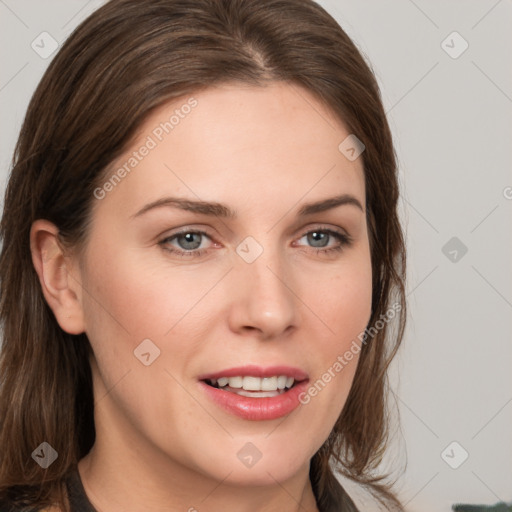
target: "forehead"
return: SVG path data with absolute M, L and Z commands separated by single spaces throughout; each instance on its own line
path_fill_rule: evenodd
M 123 176 L 117 179 L 102 202 L 101 208 L 110 207 L 129 216 L 135 208 L 166 193 L 231 203 L 236 210 L 255 207 L 254 199 L 266 212 L 271 205 L 283 204 L 283 199 L 296 202 L 305 195 L 309 201 L 332 193 L 350 193 L 364 198 L 364 182 L 362 157 L 350 162 L 338 147 L 350 134 L 331 109 L 322 104 L 308 91 L 296 85 L 284 83 L 274 83 L 264 87 L 231 84 L 214 87 L 185 96 L 156 108 L 139 128 L 135 142 L 110 167 L 107 180 L 117 173 Z

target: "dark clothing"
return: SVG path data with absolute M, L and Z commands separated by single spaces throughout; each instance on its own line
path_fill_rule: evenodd
M 69 475 L 66 480 L 66 484 L 70 505 L 71 512 L 97 512 L 88 499 L 83 486 L 78 470 L 75 468 Z M 0 512 L 42 512 L 42 509 L 27 507 L 14 506 L 4 503 L 0 503 Z M 357 512 L 357 508 L 352 501 L 349 496 L 344 493 L 343 506 L 341 510 L 344 512 Z M 337 506 L 335 510 L 326 510 L 321 512 L 341 512 Z
M 83 486 L 78 470 L 75 468 L 69 475 L 66 481 L 66 486 L 68 494 L 71 512 L 97 512 L 88 499 Z M 14 506 L 2 502 L 0 505 L 0 512 L 39 512 L 44 509 L 30 507 Z
M 81 481 L 78 470 L 75 470 L 70 476 L 67 481 L 67 486 L 71 512 L 97 512 L 88 499 Z

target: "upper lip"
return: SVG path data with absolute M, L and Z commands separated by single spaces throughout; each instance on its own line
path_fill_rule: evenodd
M 202 375 L 197 378 L 200 380 L 206 380 L 217 379 L 221 377 L 251 376 L 263 378 L 265 377 L 282 376 L 293 377 L 295 381 L 302 381 L 308 379 L 307 373 L 295 367 L 281 365 L 264 367 L 255 365 L 246 365 L 239 367 L 234 367 Z

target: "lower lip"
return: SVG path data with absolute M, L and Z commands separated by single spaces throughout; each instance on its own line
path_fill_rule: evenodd
M 199 382 L 207 395 L 218 405 L 227 411 L 243 419 L 255 421 L 272 420 L 285 416 L 297 408 L 300 404 L 299 395 L 307 389 L 308 379 L 297 384 L 290 389 L 283 393 L 274 397 L 253 398 L 242 396 L 232 392 L 219 389 L 211 386 L 202 381 Z

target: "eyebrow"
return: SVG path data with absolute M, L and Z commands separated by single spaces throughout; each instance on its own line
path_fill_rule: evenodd
M 164 197 L 146 205 L 130 217 L 133 219 L 141 216 L 147 212 L 154 209 L 164 207 L 172 207 L 191 212 L 211 216 L 215 216 L 228 219 L 233 219 L 237 215 L 236 211 L 231 209 L 227 206 L 217 202 L 209 202 L 173 197 Z M 349 194 L 341 195 L 302 205 L 298 212 L 298 217 L 303 217 L 322 212 L 344 205 L 352 205 L 364 212 L 364 209 L 360 201 L 355 197 Z

